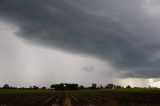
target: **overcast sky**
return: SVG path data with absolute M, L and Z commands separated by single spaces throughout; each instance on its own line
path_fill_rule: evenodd
M 31 85 L 46 86 L 52 83 L 58 83 L 62 82 L 77 83 L 85 85 L 91 85 L 91 83 L 103 84 L 112 83 L 124 85 L 126 84 L 130 84 L 134 86 L 146 86 L 150 85 L 158 87 L 160 75 L 160 6 L 160 0 L 0 0 L 0 84 L 1 86 L 6 83 L 17 86 L 27 86 Z

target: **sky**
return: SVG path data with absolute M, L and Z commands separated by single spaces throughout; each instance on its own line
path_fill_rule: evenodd
M 60 83 L 62 82 L 82 84 L 88 86 L 94 83 L 105 85 L 109 83 L 119 84 L 125 86 L 129 84 L 132 86 L 148 86 L 148 85 L 160 87 L 160 34 L 160 1 L 156 0 L 84 0 L 86 1 L 80 0 L 0 0 L 0 87 L 6 83 L 15 86 L 28 86 L 32 85 L 43 86 L 48 86 L 53 83 Z

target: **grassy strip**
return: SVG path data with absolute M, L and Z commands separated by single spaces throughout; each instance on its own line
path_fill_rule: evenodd
M 148 93 L 150 92 L 154 93 L 152 92 L 160 93 L 160 89 L 158 88 L 145 88 L 147 89 L 143 88 L 133 88 L 131 89 L 103 89 L 91 90 L 85 89 L 87 90 L 77 90 L 73 91 L 67 90 L 69 91 L 60 91 L 50 90 L 44 89 L 46 90 L 42 89 L 26 89 L 28 90 L 20 89 L 0 89 L 0 94 L 5 93 L 21 93 L 19 94 L 24 93 L 60 93 L 64 92 L 73 93 L 86 93 L 84 92 L 88 93 L 87 92 L 91 93 L 104 92 L 144 92 Z

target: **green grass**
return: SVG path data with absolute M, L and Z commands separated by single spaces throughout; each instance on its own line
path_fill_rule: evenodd
M 0 89 L 0 94 L 3 93 L 54 93 L 58 91 L 44 89 Z
M 124 88 L 126 89 L 102 89 L 102 90 L 110 92 L 159 92 L 160 94 L 160 89 L 158 88 L 136 88 L 128 89 Z
M 71 90 L 66 91 L 68 90 L 63 91 L 59 91 L 44 89 L 0 89 L 0 93 L 49 93 L 64 92 L 159 92 L 160 94 L 160 89 L 158 88 L 134 88 L 130 89 L 105 89 L 91 90 L 87 89 L 81 90 L 69 91 Z

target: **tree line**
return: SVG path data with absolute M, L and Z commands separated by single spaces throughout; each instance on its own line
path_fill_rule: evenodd
M 25 87 L 18 87 L 20 88 L 11 86 L 8 84 L 6 84 L 2 87 L 0 89 L 44 89 L 59 90 L 71 90 L 86 89 L 120 89 L 125 88 L 123 89 L 128 88 L 126 89 L 133 88 L 141 88 L 139 87 L 132 87 L 129 85 L 125 86 L 127 87 L 120 86 L 122 85 L 108 84 L 104 86 L 103 85 L 97 86 L 98 85 L 94 83 L 93 82 L 91 86 L 87 87 L 86 87 L 82 85 L 75 84 L 65 83 L 61 83 L 59 84 L 52 84 L 51 83 L 50 88 L 45 87 L 41 87 L 41 88 L 37 86 L 31 86 L 27 88 Z M 147 87 L 150 88 L 152 87 Z M 145 86 L 144 88 L 146 88 Z

